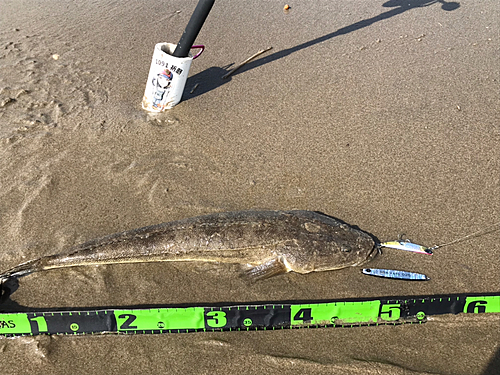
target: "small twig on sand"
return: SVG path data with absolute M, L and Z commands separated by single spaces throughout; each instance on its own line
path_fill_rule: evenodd
M 227 78 L 240 68 L 258 56 L 272 49 L 272 47 L 268 47 L 268 48 L 261 50 L 256 53 L 250 57 L 246 59 L 246 60 L 239 64 L 223 76 L 222 77 L 223 79 Z
M 196 90 L 199 85 L 199 83 L 196 83 L 190 92 L 191 95 L 195 90 Z

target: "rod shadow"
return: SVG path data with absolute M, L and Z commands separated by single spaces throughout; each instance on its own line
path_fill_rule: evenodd
M 285 57 L 293 53 L 312 46 L 326 41 L 338 36 L 347 34 L 367 27 L 377 22 L 385 20 L 413 9 L 425 7 L 435 4 L 441 4 L 441 9 L 445 11 L 452 11 L 460 8 L 460 3 L 452 1 L 448 2 L 444 0 L 390 0 L 381 5 L 384 7 L 392 9 L 369 19 L 365 19 L 347 26 L 325 35 L 287 49 L 276 52 L 260 59 L 249 62 L 231 76 L 234 76 L 275 61 Z M 231 65 L 224 67 L 211 67 L 195 75 L 188 78 L 184 95 L 182 100 L 188 100 L 204 94 L 217 88 L 231 81 L 231 77 L 222 80 L 222 76 L 228 72 Z M 193 89 L 197 83 L 199 86 Z
M 500 375 L 500 346 L 499 346 L 496 352 L 491 361 L 486 368 L 482 374 L 483 375 Z

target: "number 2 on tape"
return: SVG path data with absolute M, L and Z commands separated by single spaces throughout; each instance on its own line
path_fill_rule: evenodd
M 127 319 L 121 324 L 119 329 L 123 330 L 132 329 L 137 329 L 138 327 L 134 325 L 135 326 L 130 325 L 136 320 L 136 316 L 132 314 L 122 314 L 117 317 L 120 319 Z

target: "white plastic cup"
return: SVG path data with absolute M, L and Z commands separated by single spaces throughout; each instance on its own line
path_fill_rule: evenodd
M 157 43 L 155 47 L 142 104 L 143 109 L 153 112 L 160 112 L 173 107 L 181 101 L 182 96 L 192 61 L 202 54 L 205 48 L 203 45 L 192 46 L 191 49 L 201 49 L 195 56 L 189 53 L 188 57 L 180 58 L 172 56 L 172 54 L 176 48 L 176 44 L 168 43 Z

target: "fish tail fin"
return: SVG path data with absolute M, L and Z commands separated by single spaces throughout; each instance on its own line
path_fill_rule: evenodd
M 22 277 L 37 271 L 41 269 L 40 264 L 40 259 L 35 259 L 20 264 L 0 274 L 0 282 L 3 283 L 7 280 Z
M 40 258 L 32 260 L 20 264 L 0 274 L 0 304 L 4 303 L 10 296 L 13 292 L 17 290 L 19 285 L 18 278 L 28 275 L 34 272 L 39 271 L 44 269 L 44 258 Z
M 245 277 L 253 281 L 258 281 L 289 272 L 289 270 L 284 261 L 281 257 L 279 257 L 258 265 L 244 271 Z

